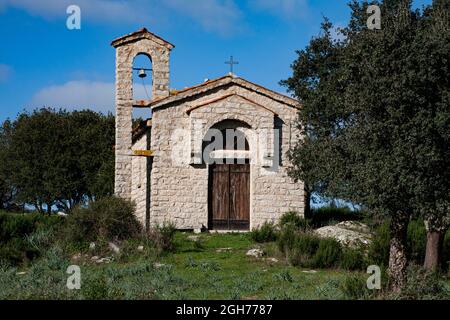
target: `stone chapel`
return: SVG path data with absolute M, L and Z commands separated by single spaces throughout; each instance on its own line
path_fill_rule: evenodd
M 180 90 L 171 90 L 169 86 L 170 70 L 170 53 L 175 46 L 144 28 L 112 41 L 112 45 L 116 50 L 116 134 L 115 157 L 115 192 L 117 196 L 131 200 L 136 204 L 136 215 L 146 228 L 166 222 L 173 222 L 178 229 L 195 230 L 250 230 L 267 221 L 276 222 L 283 213 L 291 210 L 304 214 L 306 194 L 303 183 L 294 181 L 286 174 L 290 165 L 287 153 L 300 137 L 295 122 L 300 105 L 296 100 L 231 74 L 212 80 L 206 80 L 198 85 Z M 147 55 L 152 64 L 152 92 L 150 100 L 133 100 L 133 59 L 140 54 Z M 147 108 L 150 119 L 143 121 L 134 129 L 132 123 L 133 108 Z

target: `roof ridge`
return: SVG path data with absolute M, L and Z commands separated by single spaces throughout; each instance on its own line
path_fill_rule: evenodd
M 186 94 L 186 98 L 190 96 L 185 93 L 205 87 L 215 83 L 226 79 L 230 79 L 230 82 L 226 82 L 223 84 L 228 84 L 231 82 L 244 87 L 246 86 L 253 86 L 262 89 L 267 93 L 261 92 L 261 94 L 268 96 L 275 100 L 281 101 L 285 99 L 290 102 L 284 102 L 298 108 L 299 103 L 296 99 L 267 88 L 249 81 L 243 78 L 232 75 L 225 75 L 225 76 L 215 79 L 207 81 L 197 85 L 186 88 L 176 92 L 175 94 L 160 98 L 156 100 L 151 101 L 147 106 L 152 107 L 157 107 L 162 103 L 166 101 L 176 101 L 179 96 Z M 191 95 L 195 95 L 195 91 L 194 93 Z
M 119 37 L 115 39 L 111 42 L 111 45 L 115 47 L 121 44 L 128 38 L 139 35 L 140 34 L 149 34 L 154 37 L 160 40 L 164 43 L 169 45 L 173 47 L 175 47 L 174 45 L 161 37 L 157 35 L 152 32 L 151 32 L 146 28 L 144 27 L 138 30 L 127 34 L 123 36 Z

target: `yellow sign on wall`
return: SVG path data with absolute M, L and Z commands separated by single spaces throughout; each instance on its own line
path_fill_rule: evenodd
M 150 157 L 153 155 L 153 151 L 149 150 L 134 150 L 133 153 L 135 156 L 139 156 Z

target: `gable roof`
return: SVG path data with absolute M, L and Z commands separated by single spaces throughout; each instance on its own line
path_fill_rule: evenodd
M 287 96 L 253 83 L 249 81 L 231 74 L 212 80 L 210 80 L 198 85 L 178 91 L 174 94 L 169 96 L 154 100 L 149 102 L 146 106 L 155 109 L 166 106 L 169 104 L 173 103 L 204 93 L 222 86 L 235 85 L 254 91 L 269 98 L 292 107 L 299 109 L 301 105 L 297 100 Z
M 274 114 L 274 116 L 277 116 L 277 114 L 271 110 L 260 104 L 246 97 L 236 93 L 230 93 L 208 101 L 204 102 L 203 102 L 188 109 L 186 112 L 188 115 L 193 111 L 204 106 L 221 101 L 227 99 L 231 97 L 237 97 L 241 99 L 246 101 L 246 102 L 261 108 L 269 112 Z
M 143 28 L 139 30 L 118 38 L 112 41 L 111 45 L 116 48 L 122 45 L 142 39 L 147 39 L 152 40 L 160 44 L 165 46 L 170 49 L 173 49 L 175 46 L 169 42 L 149 31 L 145 28 Z

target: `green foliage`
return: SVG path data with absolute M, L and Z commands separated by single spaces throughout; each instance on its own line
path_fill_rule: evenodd
M 280 272 L 275 274 L 274 273 L 274 278 L 280 281 L 291 282 L 294 280 L 291 273 L 286 269 L 285 269 Z
M 170 222 L 164 222 L 163 224 L 149 230 L 148 235 L 149 238 L 153 243 L 158 252 L 161 253 L 173 251 L 175 248 L 175 243 L 174 239 L 176 230 L 176 228 L 174 224 Z
M 450 287 L 445 283 L 445 279 L 440 276 L 436 273 L 429 272 L 420 267 L 412 265 L 408 268 L 407 281 L 400 294 L 398 295 L 392 295 L 391 298 L 410 300 L 431 300 L 450 299 Z
M 345 278 L 340 284 L 340 288 L 344 295 L 345 299 L 357 300 L 368 299 L 372 294 L 368 288 L 367 289 L 366 279 L 364 276 L 356 275 L 350 275 Z
M 342 248 L 340 244 L 336 240 L 332 239 L 321 239 L 319 246 L 314 256 L 314 266 L 320 268 L 330 268 L 339 266 L 340 261 L 342 256 Z
M 365 256 L 361 249 L 343 248 L 341 244 L 335 240 L 330 238 L 320 238 L 312 233 L 299 230 L 292 224 L 286 224 L 281 230 L 277 241 L 278 249 L 283 253 L 292 265 L 308 268 L 335 268 L 339 267 L 346 270 L 364 270 L 366 266 L 366 261 Z
M 275 241 L 277 238 L 277 233 L 275 229 L 275 225 L 271 222 L 264 222 L 260 227 L 256 228 L 251 231 L 250 236 L 252 240 L 259 243 L 270 242 Z
M 67 219 L 63 234 L 63 239 L 69 243 L 84 243 L 100 241 L 111 241 L 128 239 L 141 235 L 141 225 L 136 219 L 134 213 L 134 205 L 128 201 L 115 197 L 106 197 L 90 203 L 88 207 L 77 207 L 70 212 Z
M 306 231 L 310 226 L 308 221 L 302 217 L 299 213 L 294 211 L 284 213 L 281 217 L 279 223 L 281 228 L 285 228 L 289 225 L 295 226 L 294 227 L 299 230 Z
M 0 129 L 0 146 L 4 146 L 0 152 L 0 195 L 3 199 L 0 203 L 5 203 L 8 194 L 14 202 L 33 204 L 39 212 L 51 212 L 53 205 L 66 211 L 78 204 L 83 203 L 87 200 L 109 195 L 113 193 L 114 133 L 114 118 L 111 114 L 106 116 L 90 111 L 81 111 L 67 112 L 63 110 L 41 109 L 30 113 L 22 112 L 14 122 L 7 121 L 3 123 Z
M 389 227 L 389 221 L 385 221 L 385 222 L 375 229 L 374 236 L 368 250 L 368 258 L 370 263 L 381 266 L 387 266 L 389 261 L 390 236 Z
M 423 220 L 411 220 L 408 226 L 407 237 L 407 246 L 409 257 L 412 261 L 418 264 L 422 264 L 424 260 L 426 248 L 427 234 Z
M 411 262 L 419 265 L 423 265 L 426 248 L 426 231 L 423 220 L 418 219 L 416 220 L 411 220 L 408 225 L 406 246 L 408 255 Z M 375 229 L 374 236 L 369 247 L 368 256 L 370 263 L 382 266 L 387 266 L 389 261 L 390 236 L 389 227 L 390 222 L 387 220 Z M 443 259 L 444 263 L 450 256 L 450 232 L 447 232 L 443 247 Z
M 45 216 L 37 214 L 22 214 L 0 213 L 0 261 L 13 265 L 20 265 L 43 255 L 53 242 L 56 229 L 62 224 L 63 218 L 56 216 Z
M 282 229 L 281 230 L 279 236 L 277 240 L 277 244 L 280 251 L 285 254 L 288 255 L 288 251 L 292 249 L 294 247 L 294 243 L 295 243 L 298 236 L 298 231 L 296 227 L 292 225 L 287 225 Z
M 83 282 L 82 290 L 82 294 L 85 299 L 90 300 L 101 300 L 108 299 L 109 297 L 107 278 L 103 275 L 95 275 L 92 277 L 90 277 Z
M 305 136 L 289 153 L 293 166 L 291 176 L 306 183 L 309 189 L 326 197 L 342 199 L 360 204 L 374 212 L 397 219 L 399 223 L 392 224 L 393 230 L 405 228 L 410 216 L 426 216 L 432 228 L 440 228 L 444 217 L 448 215 L 450 187 L 450 112 L 450 75 L 448 64 L 450 53 L 450 8 L 445 1 L 435 1 L 423 10 L 412 10 L 411 1 L 401 0 L 394 1 L 382 0 L 371 2 L 380 6 L 383 26 L 380 30 L 371 30 L 366 26 L 368 2 L 353 0 L 351 4 L 352 14 L 347 26 L 343 28 L 341 40 L 333 37 L 333 24 L 325 18 L 320 35 L 312 39 L 306 48 L 297 52 L 298 56 L 292 65 L 292 76 L 281 83 L 302 102 L 302 108 L 299 112 L 298 127 Z M 400 232 L 393 233 L 399 242 L 406 243 Z
M 316 259 L 315 261 L 315 256 L 320 245 L 322 240 L 316 236 L 312 234 L 308 233 L 296 233 L 294 240 L 291 245 L 288 249 L 287 254 L 291 263 L 296 266 L 305 267 L 315 267 Z
M 12 204 L 15 192 L 14 191 L 14 187 L 11 180 L 12 176 L 12 172 L 9 167 L 10 159 L 8 153 L 11 143 L 11 132 L 12 130 L 11 123 L 8 119 L 0 127 L 0 210 L 3 209 L 9 208 Z
M 444 267 L 446 267 L 448 271 L 449 275 L 450 273 L 450 230 L 448 230 L 444 238 L 443 249 L 443 259 Z
M 345 270 L 364 270 L 367 266 L 368 265 L 364 254 L 361 249 L 343 248 L 342 253 L 340 260 L 340 267 Z

